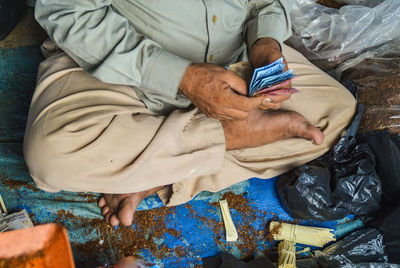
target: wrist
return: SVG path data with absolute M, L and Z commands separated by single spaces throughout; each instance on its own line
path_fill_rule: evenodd
M 267 48 L 278 50 L 281 52 L 281 47 L 278 41 L 272 38 L 271 38 L 265 37 L 267 38 L 262 38 L 258 39 L 254 44 L 253 47 L 258 46 L 269 47 Z
M 270 38 L 261 38 L 256 41 L 256 42 L 251 49 L 250 53 L 249 54 L 249 62 L 252 66 L 253 68 L 257 68 L 268 64 L 278 59 L 283 56 L 282 55 L 281 48 L 279 42 L 274 39 Z
M 189 83 L 191 79 L 190 78 L 192 75 L 194 65 L 192 62 L 187 68 L 181 80 L 178 91 L 178 94 L 181 93 L 184 95 L 185 95 L 186 90 L 188 87 L 188 83 Z

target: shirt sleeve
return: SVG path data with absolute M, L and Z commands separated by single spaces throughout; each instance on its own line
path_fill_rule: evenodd
M 175 55 L 165 50 L 157 43 L 137 32 L 127 19 L 114 11 L 111 5 L 112 0 L 37 0 L 35 10 L 35 16 L 37 20 L 57 45 L 73 58 L 85 71 L 103 81 L 109 83 L 129 85 L 156 92 L 156 93 L 170 98 L 176 96 L 180 82 L 187 68 L 191 62 Z
M 250 0 L 249 3 L 248 15 L 244 27 L 244 34 L 246 38 L 248 48 L 251 49 L 252 45 L 259 39 L 268 37 L 277 40 L 282 47 L 283 42 L 292 35 L 290 15 L 291 0 Z

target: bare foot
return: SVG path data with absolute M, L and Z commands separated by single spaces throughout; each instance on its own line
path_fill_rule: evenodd
M 318 145 L 322 144 L 324 136 L 320 129 L 313 126 L 301 115 L 295 112 L 278 110 L 280 111 L 263 111 L 258 109 L 250 112 L 248 118 L 244 120 L 228 121 L 221 121 L 225 134 L 227 150 L 238 149 L 261 146 L 270 143 L 286 138 L 297 137 L 309 140 Z
M 145 198 L 153 194 L 165 186 L 159 186 L 142 192 L 126 194 L 105 194 L 100 198 L 98 202 L 98 206 L 102 209 L 102 214 L 104 217 L 105 221 L 113 226 L 119 225 L 121 223 L 126 226 L 132 225 L 133 218 L 136 210 L 140 202 Z

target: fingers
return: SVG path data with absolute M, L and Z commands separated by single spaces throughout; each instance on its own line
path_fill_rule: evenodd
M 247 118 L 250 111 L 258 108 L 265 109 L 279 109 L 282 102 L 290 97 L 286 94 L 280 95 L 262 95 L 255 97 L 247 97 L 248 90 L 246 82 L 240 77 L 231 71 L 225 70 L 219 67 L 215 70 L 216 66 L 208 66 L 207 70 L 210 75 L 206 77 L 210 79 L 207 83 L 204 83 L 204 79 L 199 82 L 199 86 L 194 87 L 192 91 L 188 89 L 185 95 L 187 97 L 205 114 L 209 117 L 221 120 L 242 120 Z
M 240 95 L 247 96 L 248 91 L 246 82 L 240 77 L 231 71 L 226 71 L 226 73 L 224 79 L 229 85 L 231 89 L 240 94 Z
M 226 94 L 226 104 L 224 109 L 220 112 L 226 115 L 229 115 L 229 117 L 234 117 L 229 120 L 240 120 L 245 119 L 248 117 L 248 113 L 260 105 L 260 103 L 255 104 L 255 100 L 251 100 L 253 99 L 245 96 L 240 95 L 232 91 L 232 89 L 228 89 L 228 94 Z M 223 119 L 228 119 L 229 121 L 228 117 Z
M 230 84 L 228 82 L 224 82 L 221 86 L 222 90 L 220 91 L 218 96 L 214 100 L 218 105 L 211 106 L 201 109 L 203 113 L 207 115 L 208 117 L 213 118 L 220 120 L 239 120 L 247 118 L 249 111 L 253 108 L 246 103 L 250 99 L 237 93 L 230 88 Z
M 282 106 L 282 102 L 290 98 L 291 94 L 279 95 L 264 94 L 259 96 L 248 98 L 250 97 L 243 96 L 236 93 L 231 89 L 226 89 L 230 92 L 225 95 L 225 105 L 221 106 L 209 111 L 203 111 L 208 117 L 213 118 L 220 120 L 242 120 L 247 118 L 250 111 L 258 108 L 266 110 L 268 109 L 277 110 Z
M 229 120 L 243 120 L 247 118 L 249 113 L 249 111 L 242 111 L 237 109 L 231 108 L 227 108 L 226 111 L 229 114 L 234 118 Z
M 214 118 L 220 120 L 242 120 L 247 118 L 250 111 L 258 108 L 265 109 L 273 109 L 275 110 L 280 108 L 282 100 L 288 97 L 280 96 L 261 96 L 249 98 L 238 94 L 229 89 L 231 92 L 226 95 L 226 105 L 218 108 L 212 111 L 202 111 L 209 117 Z
M 287 100 L 290 99 L 291 95 L 291 94 L 276 95 L 272 94 L 265 94 L 263 97 L 270 99 L 272 103 L 282 103 L 282 102 Z
M 229 108 L 224 108 L 217 112 L 211 113 L 203 112 L 205 113 L 207 117 L 214 118 L 220 120 L 239 120 L 246 119 L 248 115 L 248 112 L 242 111 L 237 109 Z
M 275 109 L 273 110 L 279 109 L 283 101 L 288 99 L 291 96 L 283 95 L 263 95 L 255 97 L 249 97 L 241 96 L 232 92 L 230 99 L 230 108 L 232 108 L 244 112 L 249 112 L 254 109 L 258 108 L 265 109 Z
M 271 109 L 276 110 L 280 108 L 283 102 L 284 101 L 288 100 L 291 96 L 291 94 L 278 95 L 266 94 L 265 95 L 257 97 L 262 99 L 261 106 L 260 104 L 259 108 L 264 109 Z

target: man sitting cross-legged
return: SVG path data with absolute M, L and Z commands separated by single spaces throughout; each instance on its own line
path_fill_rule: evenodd
M 37 87 L 30 108 L 24 144 L 24 154 L 30 172 L 38 187 L 47 191 L 87 191 L 104 193 L 98 202 L 106 221 L 114 225 L 120 224 L 131 225 L 137 206 L 143 198 L 156 192 L 166 205 L 171 206 L 187 202 L 202 190 L 217 191 L 252 177 L 270 178 L 322 155 L 334 145 L 353 117 L 355 110 L 355 100 L 343 86 L 314 66 L 299 53 L 281 42 L 290 36 L 289 7 L 285 0 L 216 1 L 178 0 L 167 1 L 145 0 L 81 1 L 37 0 L 36 17 L 54 41 L 47 41 L 43 46 L 47 59 L 40 64 Z M 270 94 L 248 98 L 248 78 L 253 69 L 270 63 L 282 57 L 286 58 L 286 70 L 290 67 L 297 76 L 291 85 L 301 91 L 296 94 L 274 95 Z M 230 64 L 230 70 L 221 67 Z

